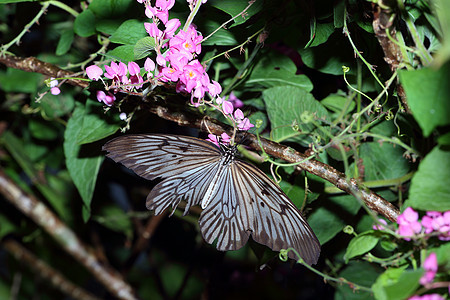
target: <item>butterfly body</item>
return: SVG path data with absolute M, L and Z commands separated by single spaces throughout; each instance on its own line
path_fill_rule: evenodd
M 210 244 L 217 240 L 217 249 L 224 251 L 239 249 L 246 244 L 250 236 L 257 242 L 265 245 L 275 251 L 292 247 L 298 251 L 303 259 L 309 264 L 315 264 L 320 254 L 320 245 L 315 235 L 300 213 L 280 188 L 259 169 L 252 165 L 236 158 L 236 146 L 220 145 L 220 149 L 207 141 L 191 137 L 171 135 L 151 134 L 153 135 L 127 135 L 112 140 L 105 144 L 103 149 L 109 152 L 108 156 L 114 160 L 123 164 L 139 175 L 150 180 L 160 177 L 164 179 L 154 187 L 147 198 L 146 207 L 158 214 L 170 207 L 175 209 L 183 199 L 186 203 L 184 215 L 188 213 L 190 206 L 200 205 L 203 209 L 199 219 L 199 223 L 203 238 Z M 290 251 L 289 257 L 296 258 Z

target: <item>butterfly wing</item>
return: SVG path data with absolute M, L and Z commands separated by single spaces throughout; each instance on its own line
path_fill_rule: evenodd
M 314 233 L 301 214 L 279 187 L 260 170 L 252 165 L 242 161 L 236 160 L 229 165 L 229 170 L 221 188 L 215 195 L 209 206 L 203 211 L 199 220 L 201 230 L 204 238 L 210 244 L 217 238 L 217 249 L 224 251 L 238 249 L 245 245 L 250 235 L 257 242 L 267 246 L 275 251 L 292 247 L 297 250 L 306 263 L 311 265 L 317 262 L 320 252 L 320 244 Z M 295 254 L 289 251 L 289 257 L 295 259 Z
M 127 135 L 116 138 L 104 144 L 103 149 L 109 152 L 107 156 L 131 169 L 138 175 L 150 180 L 160 177 L 165 179 L 154 187 L 147 198 L 146 205 L 148 209 L 155 210 L 155 214 L 159 214 L 170 206 L 174 209 L 183 199 L 187 203 L 184 214 L 189 210 L 190 206 L 198 204 L 202 200 L 214 173 L 218 167 L 221 155 L 219 149 L 209 142 L 193 137 L 171 135 L 147 134 L 145 135 Z
M 187 214 L 189 209 L 192 205 L 200 204 L 213 178 L 211 174 L 215 174 L 220 166 L 216 161 L 205 165 L 199 166 L 183 173 L 182 174 L 173 176 L 162 181 L 155 186 L 147 197 L 146 206 L 149 210 L 154 210 L 156 215 L 158 215 L 171 205 L 174 209 L 182 200 L 186 201 L 186 205 L 183 216 Z
M 173 135 L 145 134 L 139 134 L 137 135 L 127 135 L 116 138 L 108 142 L 103 146 L 103 150 L 108 151 L 107 156 L 131 169 L 138 175 L 149 180 L 153 180 L 159 177 L 165 178 L 191 171 L 196 168 L 216 162 L 220 160 L 220 152 L 218 148 L 211 143 L 197 138 L 191 137 Z

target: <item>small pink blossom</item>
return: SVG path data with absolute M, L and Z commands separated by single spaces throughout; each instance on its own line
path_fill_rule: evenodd
M 160 10 L 167 11 L 171 9 L 174 5 L 175 4 L 175 0 L 156 0 L 155 6 L 159 8 Z
M 147 72 L 151 72 L 155 70 L 155 64 L 153 60 L 147 57 L 144 64 L 144 68 Z
M 51 94 L 54 95 L 59 95 L 61 91 L 60 90 L 58 87 L 52 87 L 50 90 Z
M 377 224 L 373 226 L 373 229 L 376 230 L 383 230 L 386 228 L 382 225 L 387 225 L 387 224 L 386 220 L 382 219 L 378 219 L 379 223 L 380 223 L 382 224 Z
M 409 241 L 411 237 L 418 233 L 420 233 L 422 229 L 422 226 L 420 222 L 418 222 L 418 213 L 415 211 L 410 207 L 407 207 L 404 212 L 398 216 L 397 221 L 399 225 L 398 231 L 397 229 L 398 234 L 402 235 L 404 239 Z
M 92 80 L 98 81 L 96 80 L 100 79 L 103 74 L 103 70 L 99 67 L 95 65 L 92 65 L 86 68 L 86 73 L 88 77 Z
M 158 40 L 162 35 L 163 34 L 162 32 L 158 27 L 156 23 L 144 23 L 145 30 L 146 30 L 149 35 L 150 36 L 154 38 L 158 41 Z
M 206 140 L 211 142 L 219 146 L 219 141 L 223 144 L 227 144 L 229 143 L 231 138 L 230 137 L 227 133 L 223 132 L 219 138 L 215 135 L 213 134 L 209 134 L 207 139 Z
M 164 31 L 164 38 L 167 39 L 172 38 L 175 32 L 181 25 L 181 23 L 179 19 L 173 18 L 175 19 L 172 19 L 165 24 L 166 28 Z
M 438 294 L 426 294 L 421 296 L 417 295 L 414 296 L 409 298 L 408 300 L 445 300 L 445 298 Z
M 110 106 L 114 103 L 115 99 L 116 99 L 114 95 L 112 95 L 109 91 L 108 94 L 104 94 L 106 93 L 102 91 L 97 91 L 97 98 L 99 102 L 102 102 L 108 106 Z
M 233 113 L 234 108 L 232 103 L 228 101 L 223 101 L 222 106 L 222 107 L 224 114 L 229 114 Z
M 166 67 L 167 63 L 166 65 L 166 60 L 163 55 L 159 54 L 158 54 L 156 58 L 156 61 L 159 66 L 161 66 Z
M 213 97 L 214 97 L 218 95 L 222 92 L 222 88 L 220 84 L 217 82 L 213 80 L 208 84 L 208 88 L 209 94 Z M 234 104 L 231 100 L 230 102 L 232 102 Z
M 244 106 L 244 104 L 241 100 L 237 98 L 233 92 L 231 92 L 229 96 L 228 101 L 232 102 L 234 106 L 234 107 L 239 108 Z
M 425 269 L 425 274 L 421 277 L 420 282 L 423 285 L 429 284 L 429 283 L 433 282 L 433 281 L 438 269 L 438 265 L 436 253 L 432 252 L 425 260 L 423 264 L 423 268 Z
M 244 130 L 245 131 L 250 129 L 255 126 L 253 125 L 255 124 L 252 124 L 248 118 L 244 118 L 241 122 L 238 123 L 238 127 L 240 130 Z
M 240 121 L 244 119 L 244 115 L 242 111 L 240 109 L 236 109 L 234 113 L 234 116 L 236 120 Z

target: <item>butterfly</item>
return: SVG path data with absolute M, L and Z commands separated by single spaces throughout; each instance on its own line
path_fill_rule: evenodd
M 250 236 L 258 243 L 265 245 L 275 251 L 292 247 L 297 251 L 307 264 L 316 264 L 320 253 L 320 244 L 314 233 L 301 214 L 281 189 L 263 172 L 251 164 L 236 158 L 237 146 L 221 144 L 217 146 L 210 142 L 197 138 L 185 136 L 162 134 L 138 134 L 118 137 L 106 143 L 102 149 L 108 152 L 107 156 L 131 169 L 138 175 L 149 180 L 160 178 L 164 179 L 153 188 L 146 200 L 146 207 L 157 215 L 163 212 L 170 206 L 174 211 L 181 201 L 186 201 L 183 217 L 192 205 L 200 205 L 203 210 L 199 218 L 199 224 L 204 240 L 211 245 L 217 239 L 217 249 L 222 251 L 237 250 L 246 244 Z M 289 251 L 288 257 L 296 259 L 293 252 Z

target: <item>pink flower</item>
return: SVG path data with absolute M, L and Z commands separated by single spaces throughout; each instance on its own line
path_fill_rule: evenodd
M 383 225 L 387 225 L 387 224 L 386 220 L 382 219 L 378 219 L 379 223 L 384 224 L 382 225 L 378 224 L 374 225 L 373 228 L 375 230 L 383 230 L 386 228 Z
M 148 72 L 154 71 L 155 69 L 155 65 L 154 61 L 147 57 L 145 62 L 144 65 L 144 69 Z
M 433 282 L 433 281 L 438 269 L 437 257 L 435 253 L 433 251 L 425 260 L 423 264 L 424 270 L 425 268 L 425 274 L 421 277 L 420 282 L 423 285 L 429 284 L 429 283 Z
M 223 144 L 228 144 L 230 141 L 230 136 L 226 133 L 224 131 L 219 138 L 215 135 L 213 134 L 209 134 L 207 139 L 206 140 L 211 142 L 219 146 L 219 142 Z
M 122 81 L 123 82 L 128 80 L 124 79 L 126 78 L 127 72 L 128 72 L 127 67 L 124 63 L 120 62 L 117 65 L 115 62 L 111 62 L 111 66 L 104 65 L 106 66 L 105 67 L 106 72 L 105 77 L 109 78 L 118 83 Z
M 408 300 L 445 300 L 445 298 L 438 294 L 426 294 L 422 296 L 417 295 L 409 298 Z
M 106 93 L 102 91 L 97 91 L 97 98 L 99 102 L 102 102 L 108 106 L 110 106 L 114 103 L 115 99 L 116 99 L 114 95 L 112 95 L 109 91 L 108 94 L 104 94 Z
M 175 19 L 172 19 L 165 24 L 166 28 L 164 31 L 164 37 L 165 39 L 169 39 L 172 38 L 176 30 L 181 26 L 181 21 L 180 23 L 179 19 L 173 18 Z
M 152 18 L 155 17 L 158 11 L 156 8 L 149 5 L 145 5 L 145 14 L 148 18 Z
M 244 106 L 244 104 L 241 100 L 237 98 L 233 92 L 231 92 L 229 96 L 228 101 L 232 102 L 234 106 L 234 107 L 239 108 Z
M 222 92 L 222 88 L 220 84 L 217 82 L 213 80 L 212 80 L 210 84 L 208 84 L 208 88 L 209 94 L 213 97 L 217 96 L 218 95 Z M 234 102 L 230 101 L 231 102 L 233 103 Z
M 228 101 L 224 101 L 222 104 L 222 107 L 224 114 L 229 114 L 233 113 L 234 108 L 232 103 Z
M 155 6 L 159 8 L 161 10 L 163 10 L 167 11 L 171 9 L 174 5 L 175 4 L 175 0 L 156 0 Z
M 255 126 L 250 122 L 248 118 L 244 118 L 241 122 L 238 122 L 238 127 L 240 130 L 244 130 L 244 131 L 248 130 L 253 127 Z
M 237 121 L 240 121 L 244 119 L 244 115 L 242 111 L 240 109 L 236 109 L 234 113 L 234 116 Z
M 54 95 L 59 95 L 61 91 L 60 90 L 58 87 L 52 87 L 50 90 L 51 94 Z
M 86 68 L 86 73 L 88 77 L 92 80 L 93 80 L 97 81 L 103 74 L 103 70 L 99 67 L 95 65 L 92 65 Z
M 420 233 L 422 229 L 422 226 L 420 222 L 418 222 L 418 213 L 415 211 L 410 207 L 409 207 L 405 209 L 405 210 L 402 214 L 398 216 L 397 221 L 399 225 L 398 231 L 397 229 L 398 234 L 402 235 L 404 239 L 409 241 L 411 237 L 418 233 Z
M 150 36 L 154 38 L 157 42 L 158 40 L 162 35 L 163 34 L 161 30 L 159 29 L 158 28 L 157 24 L 153 23 L 144 23 L 145 30 L 146 30 L 149 35 Z

